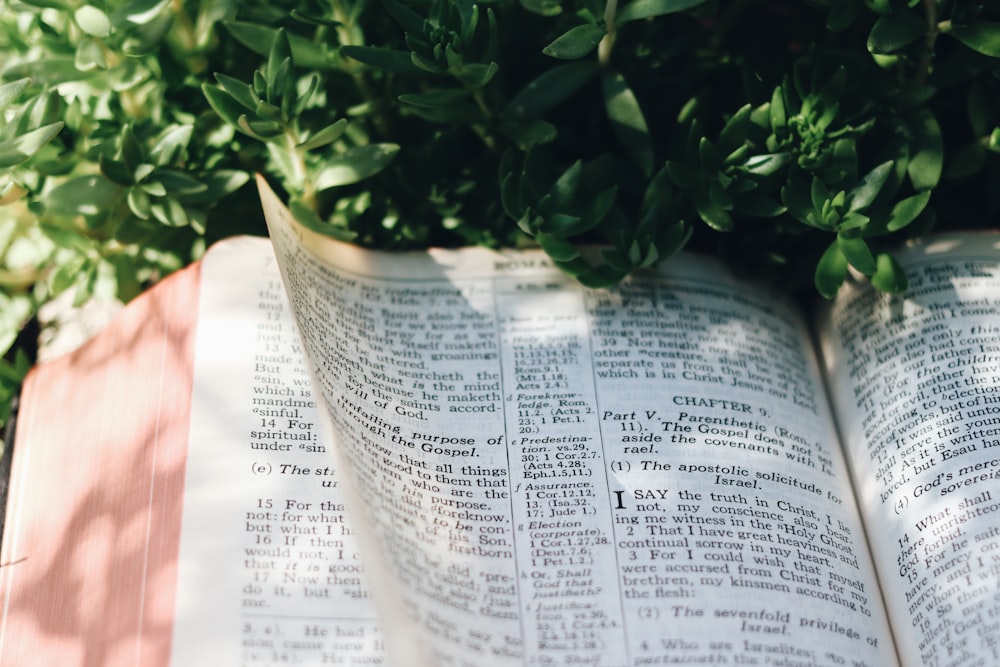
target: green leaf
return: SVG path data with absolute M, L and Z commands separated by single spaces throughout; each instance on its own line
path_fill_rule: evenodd
M 44 56 L 32 60 L 12 65 L 3 72 L 6 77 L 29 76 L 34 83 L 54 85 L 71 81 L 78 81 L 81 77 L 81 71 L 76 68 L 74 53 L 69 55 Z
M 927 33 L 928 27 L 926 20 L 917 14 L 906 11 L 898 11 L 881 16 L 874 24 L 868 36 L 867 45 L 868 50 L 874 54 L 891 54 L 919 39 Z
M 249 181 L 250 175 L 244 171 L 216 169 L 206 173 L 200 177 L 202 183 L 206 186 L 205 190 L 195 193 L 189 193 L 184 196 L 185 202 L 190 206 L 209 206 L 218 203 L 220 199 L 236 191 Z
M 839 249 L 850 265 L 854 266 L 857 270 L 866 275 L 872 275 L 876 269 L 876 263 L 875 258 L 867 244 L 863 238 L 855 236 L 847 236 L 838 233 L 837 242 Z
M 920 190 L 930 189 L 936 187 L 942 175 L 944 159 L 944 142 L 941 129 L 932 112 L 926 108 L 918 109 L 908 120 L 913 142 L 912 156 L 907 164 L 907 173 L 915 189 Z
M 90 245 L 89 240 L 75 227 L 71 229 L 54 224 L 39 222 L 39 228 L 41 232 L 55 243 L 63 248 L 68 249 L 81 253 L 86 253 Z
M 765 154 L 753 156 L 747 159 L 744 165 L 745 170 L 750 173 L 759 176 L 771 176 L 787 165 L 792 159 L 790 153 L 778 153 L 774 154 Z
M 399 149 L 399 145 L 386 143 L 361 146 L 353 148 L 327 162 L 317 174 L 314 184 L 315 188 L 320 191 L 334 187 L 352 184 L 365 179 L 382 171 L 394 158 Z
M 144 161 L 144 150 L 135 133 L 131 124 L 126 124 L 122 129 L 120 145 L 120 153 L 123 160 L 127 167 L 132 170 L 136 170 Z
M 695 190 L 692 194 L 693 202 L 696 210 L 700 218 L 713 229 L 720 232 L 728 232 L 733 230 L 734 226 L 733 219 L 729 212 L 721 208 L 714 204 L 706 192 L 699 190 Z
M 166 197 L 153 202 L 151 206 L 152 216 L 165 225 L 175 227 L 183 227 L 188 225 L 190 221 L 187 212 L 182 204 L 173 197 Z
M 276 105 L 278 101 L 283 98 L 290 83 L 291 51 L 287 32 L 280 28 L 275 37 L 268 55 L 268 59 L 266 67 L 266 101 Z
M 533 151 L 526 154 L 521 171 L 521 175 L 517 182 L 518 191 L 517 195 L 520 209 L 526 211 L 543 197 L 550 187 L 547 166 L 539 151 Z
M 745 164 L 751 151 L 751 146 L 745 142 L 737 148 L 726 155 L 723 161 L 723 169 L 724 171 L 731 167 L 739 167 Z M 722 143 L 721 138 L 719 143 Z
M 739 147 L 744 146 L 747 139 L 748 123 L 752 110 L 751 105 L 746 104 L 728 119 L 720 133 L 718 141 L 719 149 L 724 152 L 730 152 Z
M 422 75 L 426 72 L 414 64 L 409 51 L 394 50 L 385 48 L 366 46 L 356 46 L 351 45 L 341 47 L 340 52 L 343 56 L 351 58 L 370 67 L 404 75 Z
M 396 22 L 400 24 L 406 32 L 413 34 L 420 34 L 423 30 L 425 18 L 407 6 L 395 0 L 383 0 L 384 7 Z
M 82 72 L 91 72 L 95 70 L 106 70 L 109 66 L 106 55 L 101 45 L 97 40 L 88 37 L 78 42 L 74 60 L 74 64 L 77 69 Z
M 585 85 L 597 72 L 597 64 L 590 62 L 572 62 L 559 65 L 545 71 L 516 94 L 505 109 L 504 114 L 519 119 L 536 118 L 563 102 Z
M 974 140 L 962 146 L 958 147 L 950 161 L 946 171 L 943 176 L 948 179 L 964 179 L 980 171 L 986 163 L 987 155 L 987 150 L 980 141 Z
M 167 193 L 166 187 L 157 180 L 150 180 L 140 183 L 138 186 L 145 192 L 151 196 L 156 197 L 164 197 Z
M 557 137 L 558 131 L 556 127 L 550 123 L 539 119 L 534 119 L 514 122 L 506 122 L 502 123 L 503 132 L 517 143 L 521 150 L 526 151 L 539 144 L 551 143 Z
M 588 222 L 588 226 L 600 224 L 606 218 L 613 209 L 618 193 L 618 186 L 613 186 L 599 193 L 594 199 L 592 204 L 586 214 L 586 218 Z
M 463 85 L 469 88 L 474 89 L 482 88 L 488 84 L 499 71 L 498 63 L 492 62 L 487 64 L 473 63 L 466 63 L 458 67 L 449 68 L 449 73 Z
M 846 29 L 855 22 L 860 7 L 860 3 L 849 0 L 841 0 L 830 4 L 826 24 L 827 28 L 832 32 L 839 32 Z
M 96 285 L 99 275 L 99 264 L 96 262 L 90 262 L 83 273 L 82 280 L 78 280 L 72 303 L 73 308 L 78 308 L 82 306 L 93 297 Z
M 652 173 L 654 157 L 648 127 L 637 99 L 621 74 L 615 71 L 607 71 L 602 78 L 602 86 L 606 111 L 613 131 L 625 150 L 638 165 L 644 175 L 648 176 Z
M 117 26 L 121 26 L 126 22 L 136 26 L 147 25 L 157 19 L 167 8 L 173 0 L 134 0 L 115 10 L 111 16 L 111 21 Z
M 610 266 L 625 273 L 631 270 L 633 265 L 627 253 L 618 248 L 603 249 L 601 255 L 602 259 Z
M 520 4 L 528 11 L 539 15 L 548 17 L 560 15 L 563 10 L 559 0 L 520 0 Z
M 929 201 L 932 192 L 928 190 L 902 200 L 896 203 L 893 208 L 887 226 L 888 231 L 893 232 L 901 229 L 908 225 L 922 213 Z
M 796 180 L 790 180 L 780 191 L 781 199 L 782 203 L 786 206 L 790 215 L 801 223 L 808 224 L 808 216 L 813 212 L 813 208 L 811 199 L 804 184 Z
M 51 276 L 50 281 L 50 287 L 54 295 L 61 294 L 77 283 L 82 274 L 85 269 L 86 259 L 82 256 L 78 256 L 59 266 Z
M 0 142 L 0 169 L 11 167 L 21 163 L 35 155 L 41 148 L 55 137 L 63 127 L 63 123 L 59 122 L 44 126 L 28 132 L 8 141 Z
M 464 103 L 470 99 L 471 91 L 465 88 L 453 88 L 436 90 L 425 93 L 403 94 L 398 97 L 401 102 L 415 106 L 427 108 L 442 108 L 446 109 L 454 107 L 455 105 Z
M 870 222 L 870 218 L 856 211 L 851 211 L 842 217 L 836 225 L 838 231 L 842 232 L 860 229 L 866 227 Z
M 74 19 L 81 30 L 87 34 L 97 38 L 104 38 L 110 34 L 112 26 L 109 17 L 100 9 L 92 5 L 83 5 L 76 10 L 74 14 Z
M 272 139 L 282 135 L 283 131 L 281 125 L 273 121 L 265 120 L 250 120 L 247 115 L 241 115 L 237 122 L 237 127 L 245 133 L 255 138 L 263 140 Z
M 787 208 L 779 203 L 768 197 L 757 193 L 747 193 L 749 194 L 738 195 L 733 197 L 735 208 L 737 211 L 745 215 L 758 218 L 773 218 L 786 212 Z
M 268 56 L 272 44 L 278 31 L 276 28 L 243 22 L 231 21 L 222 23 L 234 38 L 252 51 L 262 56 Z M 321 47 L 304 38 L 293 33 L 287 33 L 293 65 L 306 69 L 330 69 L 331 65 L 330 59 Z
M 47 212 L 57 215 L 77 216 L 75 215 L 94 216 L 110 210 L 114 202 L 121 193 L 122 189 L 104 177 L 96 175 L 90 175 L 73 178 L 62 183 L 41 197 Z
M 161 169 L 156 172 L 155 179 L 163 185 L 169 195 L 177 197 L 201 193 L 207 189 L 206 185 L 196 178 L 182 171 L 173 169 Z
M 215 73 L 215 78 L 220 87 L 237 102 L 247 110 L 252 110 L 257 107 L 258 101 L 254 96 L 250 85 L 240 80 L 223 73 Z
M 273 121 L 280 124 L 283 118 L 288 117 L 283 112 L 283 108 L 287 99 L 280 95 L 282 106 L 278 106 L 274 104 L 262 100 L 258 102 L 253 110 L 254 114 L 261 120 Z M 286 65 L 289 62 L 285 61 Z
M 673 182 L 673 183 L 682 188 L 690 190 L 696 190 L 705 187 L 707 183 L 707 177 L 703 169 L 687 163 L 672 161 L 667 161 L 665 167 L 667 174 Z
M 26 89 L 30 82 L 30 78 L 24 78 L 0 85 L 0 111 L 18 98 L 22 92 Z
M 134 182 L 139 183 L 143 182 L 149 176 L 156 171 L 156 167 L 149 163 L 141 163 L 136 166 L 133 175 Z
M 710 180 L 708 190 L 708 195 L 713 204 L 717 207 L 730 212 L 733 208 L 733 202 L 731 197 L 722 184 L 716 180 Z
M 311 150 L 328 145 L 341 137 L 346 129 L 348 122 L 346 119 L 340 119 L 334 123 L 318 131 L 312 135 L 305 141 L 299 144 L 298 148 L 305 150 Z
M 119 185 L 128 186 L 134 184 L 135 180 L 133 172 L 122 162 L 114 160 L 103 154 L 99 158 L 99 167 L 102 173 L 110 180 Z
M 784 98 L 784 89 L 780 86 L 774 89 L 769 106 L 769 121 L 772 132 L 780 130 L 786 130 L 787 120 Z
M 908 281 L 905 272 L 893 256 L 888 253 L 884 252 L 877 255 L 877 269 L 870 279 L 871 284 L 879 290 L 892 294 L 899 294 L 905 292 L 908 288 Z
M 614 22 L 617 27 L 625 23 L 683 11 L 703 4 L 707 0 L 631 0 L 622 10 L 616 14 Z
M 137 215 L 128 217 L 118 228 L 115 232 L 115 239 L 122 243 L 126 244 L 147 243 L 160 226 L 154 222 L 149 221 L 150 213 L 147 213 L 145 218 Z M 135 279 L 134 267 L 130 273 L 133 280 Z M 130 209 L 132 208 L 130 198 Z
M 335 226 L 324 221 L 310 208 L 297 198 L 293 198 L 289 200 L 288 208 L 294 219 L 304 226 L 312 230 L 341 241 L 349 242 L 357 239 L 357 233 Z
M 232 96 L 220 88 L 206 84 L 202 84 L 202 91 L 212 109 L 218 114 L 221 119 L 235 127 L 239 127 L 239 120 L 241 116 L 245 115 L 247 109 Z
M 577 160 L 560 175 L 550 190 L 551 209 L 555 211 L 561 211 L 575 208 L 578 193 L 583 169 L 581 160 Z
M 650 213 L 655 213 L 654 209 L 663 209 L 669 206 L 674 196 L 674 191 L 672 177 L 669 171 L 667 163 L 651 178 L 644 194 L 643 203 L 643 208 Z M 654 221 L 653 226 L 657 225 Z
M 810 190 L 810 198 L 813 209 L 818 212 L 825 211 L 827 202 L 831 199 L 831 194 L 825 183 L 819 177 L 813 177 Z
M 991 102 L 981 81 L 975 79 L 970 82 L 966 99 L 966 111 L 972 132 L 976 136 L 982 136 L 988 134 L 990 130 L 990 120 L 992 116 Z
M 518 195 L 518 180 L 515 172 L 511 172 L 502 177 L 500 190 L 501 204 L 507 216 L 515 220 L 519 218 L 523 215 L 524 211 L 521 206 Z
M 166 166 L 176 164 L 180 162 L 188 145 L 194 129 L 192 125 L 183 125 L 170 128 L 159 140 L 150 152 L 149 158 L 155 166 Z
M 412 113 L 426 120 L 447 125 L 465 125 L 478 122 L 483 120 L 483 110 L 473 102 L 468 94 L 458 95 L 452 98 L 453 102 L 449 104 L 443 103 L 437 98 L 440 91 L 421 94 L 403 94 L 398 98 L 404 105 L 400 108 L 407 113 Z M 464 93 L 471 92 L 466 89 L 460 89 Z
M 703 136 L 699 141 L 697 150 L 700 163 L 704 169 L 710 172 L 717 172 L 723 169 L 723 157 L 714 145 L 708 138 Z
M 585 231 L 589 227 L 581 216 L 564 213 L 555 213 L 546 217 L 540 229 L 545 231 L 551 235 L 566 236 L 574 235 Z
M 580 256 L 579 251 L 570 243 L 561 237 L 545 232 L 538 232 L 534 237 L 535 240 L 544 251 L 556 262 L 565 262 L 573 260 Z
M 861 180 L 848 194 L 849 211 L 857 211 L 870 206 L 877 196 L 891 173 L 894 163 L 890 160 L 879 165 L 866 174 Z
M 814 284 L 820 295 L 828 299 L 833 299 L 843 283 L 848 266 L 848 262 L 841 250 L 838 242 L 834 241 L 823 254 L 817 264 L 814 277 Z
M 968 25 L 954 25 L 947 20 L 940 25 L 942 32 L 952 36 L 970 48 L 985 55 L 996 58 L 1000 58 L 1000 23 L 982 20 Z
M 151 215 L 151 200 L 144 190 L 140 188 L 130 188 L 127 197 L 127 201 L 129 208 L 136 217 L 147 221 Z
M 5 357 L 0 359 L 0 379 L 18 385 L 22 382 L 31 366 L 32 362 L 25 351 L 20 348 L 16 348 L 15 363 L 10 363 L 7 359 L 7 352 L 16 339 L 16 331 L 0 338 L 0 351 Z M 4 412 L 0 412 L 0 425 L 4 424 L 10 415 L 9 405 L 2 405 Z M 13 310 L 9 303 L 4 303 L 2 308 Z M 31 315 L 26 312 L 23 319 L 28 319 Z M 23 318 L 17 318 L 16 322 Z
M 554 40 L 542 49 L 543 54 L 559 59 L 572 60 L 582 58 L 594 50 L 607 33 L 605 27 L 589 23 L 576 26 Z
M 588 266 L 580 266 L 575 278 L 585 287 L 595 289 L 608 287 L 618 283 L 627 275 L 628 271 L 605 265 L 592 267 Z M 583 259 L 577 261 L 583 262 Z
M 122 26 L 128 34 L 122 42 L 121 49 L 122 53 L 131 57 L 137 57 L 148 56 L 157 49 L 164 42 L 173 23 L 173 13 L 168 11 L 153 16 L 148 22 L 141 25 L 129 24 Z M 112 18 L 113 23 L 118 24 L 114 18 Z
M 302 115 L 309 105 L 319 86 L 320 79 L 318 73 L 314 72 L 308 77 L 305 89 L 300 89 L 295 102 L 287 112 L 288 118 L 295 118 Z

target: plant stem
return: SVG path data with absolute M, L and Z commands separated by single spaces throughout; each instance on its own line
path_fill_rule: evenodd
M 602 68 L 607 66 L 610 61 L 611 53 L 616 37 L 617 32 L 615 22 L 617 7 L 617 0 L 607 0 L 604 15 L 604 20 L 606 28 L 606 33 L 598 45 L 598 60 L 599 64 Z
M 312 183 L 308 176 L 307 169 L 303 152 L 297 148 L 298 140 L 288 128 L 284 134 L 285 141 L 290 157 L 291 164 L 294 170 L 293 181 L 301 184 L 301 199 L 303 203 L 311 209 L 315 209 L 315 191 Z
M 197 32 L 189 14 L 185 9 L 183 0 L 173 0 L 170 10 L 174 18 L 172 28 L 167 36 L 166 41 L 174 56 L 180 61 L 187 65 L 191 73 L 196 74 L 203 72 L 208 67 L 208 62 L 197 42 Z
M 375 127 L 384 138 L 391 137 L 391 124 L 385 112 L 384 105 L 381 98 L 374 93 L 365 74 L 365 67 L 359 64 L 354 67 L 346 67 L 346 61 L 351 60 L 342 56 L 340 61 L 345 64 L 344 71 L 351 76 L 364 99 L 371 104 L 374 111 L 373 122 Z M 334 18 L 340 25 L 337 29 L 337 39 L 340 46 L 364 45 L 364 38 L 360 30 L 345 11 L 342 2 L 336 0 L 332 5 Z
M 925 0 L 923 2 L 928 28 L 925 40 L 926 51 L 923 55 L 919 64 L 915 80 L 918 85 L 923 85 L 926 81 L 929 75 L 937 36 L 940 34 L 937 17 L 936 0 Z
M 489 122 L 494 117 L 484 98 L 481 90 L 478 89 L 473 92 L 472 96 L 478 107 L 482 112 L 487 121 L 485 126 L 481 127 L 477 124 L 472 124 L 470 127 L 480 138 L 489 151 L 495 151 L 497 146 L 495 139 L 489 133 Z

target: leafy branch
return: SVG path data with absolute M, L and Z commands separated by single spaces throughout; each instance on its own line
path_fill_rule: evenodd
M 68 291 L 78 305 L 96 296 L 127 300 L 164 275 L 198 258 L 209 242 L 234 233 L 264 233 L 259 208 L 247 180 L 261 171 L 286 195 L 295 214 L 314 229 L 351 242 L 387 250 L 435 245 L 541 246 L 560 267 L 587 285 L 606 285 L 661 262 L 682 248 L 718 255 L 751 278 L 831 297 L 851 273 L 890 293 L 906 292 L 906 281 L 891 253 L 899 243 L 937 227 L 994 227 L 1000 213 L 1000 6 L 973 0 L 395 0 L 301 0 L 176 2 L 169 0 L 0 0 L 0 395 L 0 419 L 34 352 L 24 333 L 42 306 Z

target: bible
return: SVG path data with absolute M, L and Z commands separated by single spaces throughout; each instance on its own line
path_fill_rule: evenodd
M 712 259 L 683 254 L 607 289 L 585 289 L 560 273 L 542 252 L 468 249 L 388 254 L 339 243 L 299 225 L 261 181 L 270 239 L 235 238 L 214 245 L 203 260 L 148 291 L 93 341 L 68 357 L 36 368 L 25 385 L 18 423 L 0 571 L 2 664 L 299 665 L 983 665 L 1000 659 L 1000 495 L 994 498 L 1000 458 L 1000 239 L 990 234 L 941 235 L 899 252 L 911 286 L 904 296 L 883 295 L 861 281 L 846 284 L 834 301 L 810 307 L 734 276 Z

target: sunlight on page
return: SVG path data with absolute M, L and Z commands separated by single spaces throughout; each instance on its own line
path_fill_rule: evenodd
M 1000 255 L 997 235 L 976 234 L 935 240 L 930 246 L 909 249 L 901 258 L 908 270 L 910 288 L 904 298 L 878 294 L 862 285 L 850 287 L 827 313 L 830 322 L 824 342 L 834 383 L 845 443 L 854 460 L 863 512 L 873 530 L 872 547 L 884 573 L 882 579 L 890 609 L 905 664 L 933 664 L 945 658 L 960 661 L 983 655 L 998 658 L 1000 624 L 988 621 L 999 613 L 995 593 L 1000 584 L 1000 570 L 994 557 L 1000 548 L 1000 531 L 996 526 L 1000 503 L 996 483 L 1000 476 Z
M 929 256 L 937 256 L 958 251 L 961 253 L 963 249 L 967 249 L 971 241 L 967 238 L 960 238 L 956 237 L 948 238 L 941 238 L 933 239 L 927 242 L 920 244 L 920 252 Z M 974 242 L 982 252 L 989 248 L 996 249 L 1000 249 L 1000 240 L 985 238 L 985 234 L 978 234 L 978 239 Z
M 196 363 L 190 450 L 187 470 L 173 665 L 228 665 L 283 662 L 321 665 L 335 656 L 352 664 L 377 664 L 383 653 L 351 527 L 343 509 L 342 493 L 325 438 L 319 430 L 317 410 L 269 243 L 261 239 L 245 239 L 212 249 L 204 264 L 204 282 Z
M 584 290 L 553 268 L 542 252 L 494 253 L 480 249 L 388 255 L 337 243 L 296 225 L 263 185 L 273 242 L 322 399 L 341 468 L 356 488 L 348 503 L 367 549 L 381 561 L 377 602 L 395 615 L 386 632 L 405 632 L 401 664 L 520 664 L 527 662 L 617 665 L 784 655 L 817 662 L 852 658 L 879 665 L 895 664 L 894 649 L 807 328 L 791 304 L 727 278 L 715 263 L 676 257 L 662 272 L 641 274 L 611 290 Z

